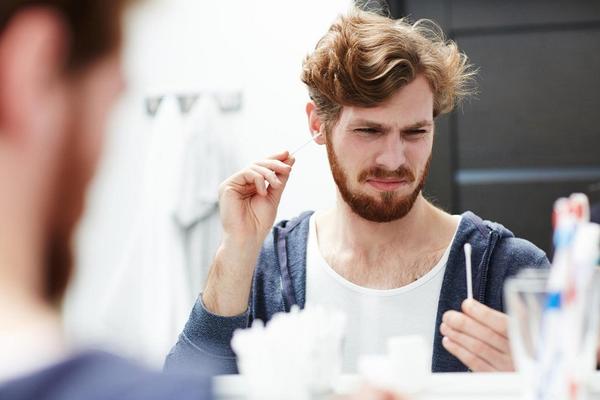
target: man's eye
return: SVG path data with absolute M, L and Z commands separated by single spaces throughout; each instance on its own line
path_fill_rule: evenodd
M 360 133 L 367 134 L 375 134 L 379 132 L 377 129 L 373 128 L 357 128 L 353 131 Z
M 415 137 L 423 135 L 427 133 L 428 131 L 424 129 L 417 129 L 413 130 L 410 130 L 406 132 L 406 135 L 410 137 Z

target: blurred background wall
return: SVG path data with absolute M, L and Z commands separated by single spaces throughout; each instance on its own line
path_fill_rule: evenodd
M 100 172 L 88 197 L 88 209 L 76 242 L 79 270 L 64 307 L 66 328 L 75 339 L 111 347 L 149 364 L 160 365 L 185 322 L 204 279 L 219 238 L 216 192 L 219 180 L 247 164 L 284 149 L 293 150 L 309 139 L 304 107 L 308 97 L 299 77 L 302 59 L 311 50 L 333 20 L 350 6 L 351 0 L 257 1 L 147 0 L 132 10 L 127 19 L 125 70 L 129 86 L 113 116 Z M 595 119 L 600 105 L 600 2 L 581 0 L 569 2 L 554 0 L 392 0 L 362 2 L 364 7 L 387 8 L 394 17 L 427 18 L 435 20 L 480 69 L 478 98 L 438 120 L 433 164 L 425 195 L 453 214 L 471 209 L 485 218 L 498 221 L 550 252 L 550 211 L 555 198 L 580 190 L 600 201 L 600 137 Z M 307 209 L 324 209 L 334 204 L 335 188 L 323 148 L 312 144 L 297 155 L 297 163 L 281 203 L 278 218 L 290 218 Z

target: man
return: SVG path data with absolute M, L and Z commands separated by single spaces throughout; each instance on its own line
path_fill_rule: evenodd
M 13 400 L 28 399 L 206 399 L 210 397 L 208 380 L 194 376 L 167 376 L 146 370 L 118 357 L 98 351 L 75 351 L 64 341 L 58 308 L 73 270 L 71 244 L 72 234 L 83 208 L 85 190 L 93 174 L 100 153 L 107 113 L 123 86 L 120 68 L 121 16 L 127 0 L 3 0 L 0 4 L 0 378 L 0 398 Z
M 529 242 L 517 238 L 501 225 L 483 220 L 469 211 L 461 216 L 452 216 L 430 204 L 421 193 L 428 171 L 434 139 L 434 118 L 451 110 L 460 99 L 468 94 L 474 71 L 454 43 L 445 41 L 422 22 L 414 25 L 355 10 L 337 20 L 304 62 L 302 77 L 312 99 L 306 106 L 310 132 L 318 144 L 325 145 L 338 194 L 334 210 L 305 213 L 293 220 L 280 222 L 271 230 L 281 196 L 295 161 L 286 151 L 254 164 L 225 181 L 220 188 L 220 206 L 224 235 L 205 287 L 179 340 L 167 358 L 167 369 L 209 359 L 221 364 L 221 372 L 236 372 L 235 357 L 229 344 L 234 329 L 246 328 L 256 319 L 267 321 L 277 312 L 288 311 L 292 305 L 322 304 L 344 310 L 350 319 L 345 348 L 346 370 L 354 370 L 357 356 L 373 343 L 381 345 L 388 336 L 418 334 L 428 341 L 432 371 L 505 371 L 514 369 L 507 339 L 507 319 L 503 312 L 502 287 L 505 279 L 524 267 L 545 267 L 549 263 L 544 253 Z M 467 295 L 463 245 L 472 244 L 474 300 L 463 301 Z

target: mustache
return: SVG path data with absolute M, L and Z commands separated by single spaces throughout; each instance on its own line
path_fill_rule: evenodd
M 402 166 L 397 169 L 393 171 L 388 170 L 376 167 L 371 168 L 363 171 L 359 174 L 358 180 L 361 184 L 371 178 L 394 178 L 400 180 L 405 180 L 411 183 L 415 181 L 415 176 L 413 172 L 405 166 Z

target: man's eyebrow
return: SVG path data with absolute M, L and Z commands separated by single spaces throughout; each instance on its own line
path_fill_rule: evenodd
M 364 119 L 356 119 L 358 120 L 352 121 L 350 125 L 355 126 L 359 126 L 376 129 L 384 131 L 388 131 L 392 129 L 391 127 L 381 123 L 370 120 Z M 413 123 L 402 128 L 402 131 L 407 131 L 425 128 L 433 126 L 433 120 L 422 120 L 417 122 Z
M 378 122 L 373 121 L 364 119 L 358 119 L 356 120 L 351 122 L 351 125 L 356 126 L 364 126 L 370 128 L 374 128 L 384 130 L 386 130 L 390 128 L 386 126 L 385 125 Z
M 403 128 L 403 131 L 407 131 L 419 129 L 433 126 L 433 121 L 429 120 L 422 120 L 407 126 Z

